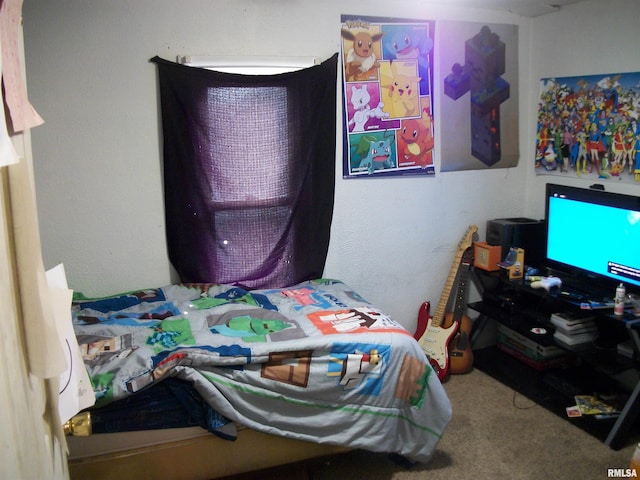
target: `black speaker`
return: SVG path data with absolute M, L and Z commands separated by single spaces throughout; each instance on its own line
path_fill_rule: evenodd
M 525 253 L 525 265 L 539 266 L 543 262 L 546 257 L 545 236 L 545 230 L 544 221 L 521 217 L 490 220 L 487 222 L 486 235 L 486 241 L 489 245 L 502 246 L 502 253 L 501 258 L 504 259 L 511 247 L 516 247 L 524 249 Z

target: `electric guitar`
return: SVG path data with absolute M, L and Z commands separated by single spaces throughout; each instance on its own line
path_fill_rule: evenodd
M 463 374 L 472 370 L 473 366 L 473 352 L 471 348 L 470 336 L 473 323 L 469 317 L 465 314 L 467 299 L 467 293 L 466 289 L 469 278 L 470 267 L 472 262 L 473 256 L 472 248 L 467 248 L 462 258 L 460 271 L 458 275 L 458 283 L 453 312 L 446 315 L 445 326 L 455 321 L 458 325 L 458 330 L 450 346 L 449 356 L 450 362 L 450 374 Z
M 418 312 L 418 326 L 414 335 L 420 344 L 441 381 L 446 377 L 449 369 L 449 356 L 448 351 L 449 343 L 458 330 L 458 323 L 454 321 L 446 328 L 442 327 L 445 316 L 445 312 L 452 287 L 457 275 L 463 253 L 471 246 L 473 237 L 477 229 L 476 225 L 472 225 L 467 230 L 464 236 L 458 245 L 458 249 L 454 258 L 450 272 L 446 281 L 437 307 L 433 317 L 429 317 L 430 302 L 423 303 Z

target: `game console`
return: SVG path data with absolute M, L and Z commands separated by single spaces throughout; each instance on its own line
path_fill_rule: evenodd
M 544 277 L 540 280 L 535 281 L 531 283 L 530 287 L 536 289 L 543 288 L 547 291 L 554 287 L 560 287 L 562 284 L 561 278 L 550 276 L 548 277 Z

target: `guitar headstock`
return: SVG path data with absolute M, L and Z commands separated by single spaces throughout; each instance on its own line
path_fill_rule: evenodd
M 459 243 L 459 251 L 463 251 L 467 249 L 472 245 L 473 241 L 473 237 L 479 228 L 475 225 L 470 225 Z
M 476 225 L 470 225 L 465 234 L 459 244 L 458 250 L 460 257 L 460 264 L 470 266 L 473 261 L 473 250 L 472 246 L 473 242 L 473 238 L 478 229 Z

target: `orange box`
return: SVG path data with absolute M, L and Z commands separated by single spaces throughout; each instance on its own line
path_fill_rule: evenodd
M 474 267 L 489 271 L 496 271 L 501 268 L 497 265 L 501 260 L 501 255 L 502 247 L 490 245 L 485 242 L 474 242 Z

